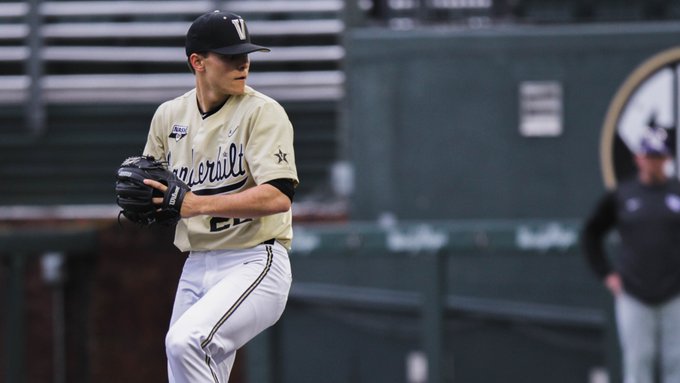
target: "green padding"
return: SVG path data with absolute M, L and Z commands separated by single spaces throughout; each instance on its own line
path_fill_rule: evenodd
M 580 222 L 573 220 L 528 220 L 524 221 L 506 220 L 471 220 L 469 221 L 410 221 L 387 226 L 381 226 L 375 223 L 357 222 L 345 224 L 319 225 L 297 225 L 294 229 L 293 252 L 303 254 L 324 254 L 347 251 L 370 250 L 382 250 L 386 252 L 407 252 L 468 250 L 538 252 L 569 252 L 577 249 Z

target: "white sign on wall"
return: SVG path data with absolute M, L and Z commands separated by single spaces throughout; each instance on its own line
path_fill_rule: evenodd
M 519 84 L 519 128 L 521 135 L 529 137 L 549 137 L 561 135 L 563 128 L 563 111 L 562 88 L 561 83 L 554 81 L 526 81 Z

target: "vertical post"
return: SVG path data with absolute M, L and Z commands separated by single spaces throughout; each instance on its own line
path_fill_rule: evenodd
M 391 8 L 389 0 L 375 0 L 373 3 L 373 7 L 371 15 L 373 21 L 379 23 L 383 25 L 389 25 L 391 17 Z
M 9 282 L 7 288 L 6 302 L 7 306 L 6 313 L 5 343 L 4 345 L 6 382 L 19 383 L 24 381 L 23 371 L 24 371 L 23 361 L 24 353 L 24 313 L 23 294 L 25 263 L 25 258 L 23 254 L 19 253 L 14 253 L 9 255 L 8 259 L 9 273 Z
M 25 103 L 25 117 L 27 125 L 31 133 L 35 135 L 39 135 L 43 133 L 45 129 L 45 106 L 41 83 L 44 69 L 42 57 L 43 44 L 42 29 L 42 16 L 40 10 L 41 0 L 29 0 L 29 10 L 27 16 L 27 23 L 29 30 L 27 45 L 29 49 L 29 54 L 25 66 L 25 70 L 26 74 L 30 80 L 29 90 L 27 96 L 28 98 Z
M 417 19 L 416 23 L 420 24 L 421 25 L 425 25 L 428 23 L 430 10 L 430 5 L 428 1 L 429 0 L 420 0 L 418 3 L 417 15 Z
M 66 379 L 66 351 L 65 328 L 64 285 L 64 254 L 57 252 L 44 253 L 41 259 L 42 277 L 44 282 L 51 288 L 52 296 L 53 342 L 53 355 L 54 383 L 65 383 Z
M 437 250 L 425 253 L 425 275 L 429 277 L 426 281 L 423 292 L 422 323 L 422 329 L 423 345 L 427 358 L 427 367 L 428 383 L 443 383 L 443 349 L 444 327 L 444 311 L 445 277 L 446 273 L 445 268 L 444 255 L 442 250 Z
M 343 16 L 343 20 L 344 24 L 346 30 L 363 25 L 363 16 L 362 11 L 359 6 L 359 0 L 348 0 L 344 2 Z

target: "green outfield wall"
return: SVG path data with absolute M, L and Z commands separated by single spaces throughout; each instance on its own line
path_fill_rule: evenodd
M 626 79 L 639 65 L 657 53 L 680 44 L 680 23 L 600 24 L 557 26 L 503 26 L 479 29 L 441 29 L 398 31 L 367 28 L 348 31 L 345 37 L 347 98 L 343 108 L 344 153 L 355 168 L 356 186 L 351 215 L 357 219 L 372 219 L 390 211 L 400 218 L 447 219 L 456 218 L 577 218 L 585 214 L 604 187 L 600 159 L 601 132 L 610 102 Z M 558 135 L 525 136 L 520 133 L 520 124 L 526 116 L 521 110 L 520 88 L 536 83 L 557 85 L 561 93 L 559 121 L 562 130 Z

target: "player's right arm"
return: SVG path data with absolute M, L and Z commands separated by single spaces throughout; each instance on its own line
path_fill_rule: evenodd
M 615 192 L 607 192 L 600 200 L 591 214 L 587 219 L 584 225 L 581 235 L 581 247 L 592 269 L 605 283 L 608 276 L 614 272 L 608 258 L 605 249 L 605 240 L 608 233 L 615 225 L 617 218 L 616 197 Z
M 213 217 L 246 218 L 256 218 L 286 212 L 291 208 L 292 202 L 290 198 L 280 190 L 270 184 L 266 183 L 233 194 L 199 195 L 190 192 L 185 195 L 180 212 L 183 219 L 199 215 L 208 215 Z M 159 182 L 147 179 L 143 182 L 163 192 L 168 188 Z M 154 198 L 154 202 L 158 204 L 162 202 L 163 198 Z

